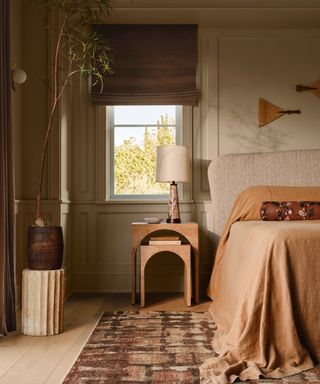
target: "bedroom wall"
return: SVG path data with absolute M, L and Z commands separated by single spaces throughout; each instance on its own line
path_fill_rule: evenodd
M 219 39 L 219 128 L 221 132 L 219 143 L 219 153 L 252 152 L 270 151 L 291 149 L 318 148 L 320 141 L 319 121 L 320 115 L 319 98 L 311 92 L 296 92 L 295 88 L 296 84 L 311 85 L 320 78 L 319 70 L 315 64 L 320 60 L 320 51 L 314 48 L 320 44 L 319 35 L 311 32 L 296 34 L 286 34 L 280 31 L 267 34 L 261 33 L 251 36 L 245 32 L 240 35 L 223 37 Z M 258 100 L 260 96 L 285 109 L 298 109 L 302 111 L 300 115 L 293 114 L 284 116 L 261 128 L 257 127 L 258 115 Z
M 193 166 L 192 199 L 187 199 L 181 206 L 183 220 L 196 220 L 200 226 L 201 270 L 201 287 L 205 289 L 211 269 L 213 252 L 212 231 L 212 216 L 206 170 L 211 159 L 224 153 L 269 151 L 298 148 L 319 148 L 320 132 L 318 128 L 320 99 L 309 93 L 298 94 L 295 90 L 295 84 L 302 83 L 308 85 L 319 79 L 320 10 L 312 0 L 301 2 L 296 0 L 290 5 L 300 7 L 287 10 L 285 2 L 266 2 L 263 9 L 248 2 L 229 1 L 230 9 L 222 8 L 219 1 L 197 1 L 196 9 L 192 1 L 156 2 L 140 1 L 131 2 L 117 1 L 111 21 L 115 23 L 162 23 L 167 22 L 199 24 L 199 76 L 200 104 L 192 110 L 187 110 L 185 115 L 186 141 L 193 144 Z M 108 181 L 106 177 L 107 133 L 105 129 L 103 112 L 89 104 L 87 85 L 82 83 L 67 93 L 60 114 L 60 133 L 53 139 L 48 166 L 46 196 L 48 201 L 46 207 L 48 215 L 64 225 L 67 247 L 66 264 L 69 290 L 80 291 L 130 291 L 130 223 L 149 215 L 166 215 L 166 203 L 138 202 L 105 202 L 104 197 Z M 24 186 L 19 207 L 21 213 L 19 239 L 21 258 L 23 253 L 25 227 L 30 217 L 35 159 L 31 154 L 34 150 L 34 143 L 30 139 L 22 144 L 26 163 L 22 162 L 20 174 L 24 174 Z M 151 265 L 149 284 L 149 290 L 182 290 L 182 267 L 177 261 L 165 259 Z M 282 117 L 264 128 L 258 128 L 258 97 L 263 97 L 286 109 L 301 109 L 301 114 Z M 38 87 L 36 95 L 40 108 L 39 115 L 35 116 L 24 110 L 24 122 L 32 132 L 40 132 L 47 105 L 41 91 Z M 42 59 L 40 71 L 47 70 L 46 47 L 41 43 L 38 47 L 46 59 Z M 23 29 L 31 32 L 28 44 L 32 45 L 32 36 L 36 33 L 32 28 L 32 19 L 27 16 L 27 25 Z
M 300 93 L 295 91 L 296 84 L 310 85 L 320 78 L 318 64 L 320 53 L 316 48 L 320 43 L 319 30 L 263 29 L 221 30 L 205 27 L 200 29 L 200 57 L 202 100 L 195 112 L 194 131 L 194 158 L 196 168 L 194 186 L 195 214 L 202 227 L 202 238 L 204 263 L 203 268 L 203 280 L 206 281 L 206 272 L 210 269 L 212 252 L 208 251 L 212 246 L 208 239 L 212 238 L 211 230 L 212 216 L 207 178 L 207 168 L 209 160 L 217 156 L 230 153 L 240 153 L 319 148 L 320 142 L 319 120 L 320 116 L 320 98 L 310 92 Z M 261 128 L 258 124 L 258 102 L 260 96 L 284 109 L 301 109 L 301 114 L 286 115 Z
M 27 227 L 35 222 L 35 206 L 34 201 L 36 193 L 36 185 L 42 146 L 47 125 L 49 101 L 49 93 L 46 83 L 51 71 L 50 66 L 50 56 L 48 46 L 50 42 L 47 32 L 43 27 L 43 22 L 35 12 L 28 2 L 19 0 L 11 0 L 11 61 L 26 71 L 27 75 L 27 82 L 16 87 L 16 92 L 12 91 L 12 121 L 14 133 L 14 145 L 16 210 L 16 262 L 17 302 L 20 303 L 22 270 L 27 267 L 26 254 Z M 65 234 L 65 254 L 66 294 L 70 293 L 71 289 L 70 239 L 67 215 L 69 206 L 61 200 L 61 187 L 60 176 L 62 177 L 65 162 L 63 156 L 65 152 L 61 143 L 61 133 L 58 128 L 54 130 L 49 147 L 48 156 L 44 169 L 44 178 L 42 194 L 43 200 L 43 212 L 45 219 L 49 222 L 56 224 L 62 223 Z

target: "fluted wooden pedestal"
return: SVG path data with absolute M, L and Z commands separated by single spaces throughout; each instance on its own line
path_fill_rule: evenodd
M 22 333 L 27 335 L 36 336 L 56 335 L 63 331 L 64 290 L 64 269 L 54 270 L 36 270 L 24 269 L 22 276 Z

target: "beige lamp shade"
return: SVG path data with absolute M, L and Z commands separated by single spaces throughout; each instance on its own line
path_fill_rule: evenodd
M 190 168 L 188 151 L 188 147 L 179 145 L 166 145 L 157 147 L 156 168 L 156 182 L 188 182 L 190 179 Z

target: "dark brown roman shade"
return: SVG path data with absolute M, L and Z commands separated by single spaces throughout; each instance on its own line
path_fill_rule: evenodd
M 92 90 L 92 101 L 99 104 L 110 105 L 161 105 L 165 104 L 178 105 L 195 105 L 197 101 L 196 68 L 197 58 L 197 25 L 96 25 L 95 27 L 103 36 L 112 49 L 113 62 L 113 74 L 104 78 L 104 86 L 101 93 L 101 84 L 93 85 Z

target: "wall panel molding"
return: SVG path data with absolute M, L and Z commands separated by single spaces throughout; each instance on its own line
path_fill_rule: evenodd
M 110 22 L 189 23 L 199 24 L 199 79 L 200 100 L 198 106 L 184 109 L 184 143 L 192 145 L 192 185 L 188 186 L 180 205 L 182 221 L 195 221 L 199 223 L 201 289 L 204 291 L 211 273 L 214 249 L 217 239 L 213 237 L 212 229 L 213 215 L 207 178 L 207 166 L 212 159 L 229 151 L 261 150 L 260 143 L 245 142 L 251 133 L 246 114 L 246 100 L 252 94 L 261 96 L 288 95 L 285 100 L 270 100 L 289 108 L 304 108 L 301 115 L 304 137 L 295 117 L 278 119 L 276 128 L 259 131 L 258 139 L 291 137 L 278 147 L 283 150 L 289 143 L 308 147 L 319 146 L 319 131 L 314 122 L 320 120 L 319 99 L 311 94 L 295 94 L 295 81 L 309 83 L 319 78 L 320 7 L 312 8 L 317 0 L 292 0 L 300 9 L 293 9 L 286 0 L 264 0 L 267 9 L 258 7 L 255 0 L 245 0 L 246 7 L 226 9 L 224 0 L 201 0 L 198 5 L 190 0 L 158 1 L 138 0 L 133 3 L 129 0 L 120 0 Z M 131 284 L 130 263 L 130 223 L 148 216 L 167 217 L 167 200 L 108 200 L 109 146 L 105 108 L 91 106 L 88 82 L 81 80 L 64 98 L 57 122 L 58 126 L 51 143 L 44 191 L 43 210 L 47 219 L 53 223 L 62 225 L 64 229 L 66 252 L 65 262 L 68 291 L 92 291 L 129 292 Z M 23 100 L 23 151 L 21 163 L 19 197 L 16 203 L 17 247 L 17 283 L 26 261 L 25 254 L 27 226 L 34 222 L 34 201 L 22 199 L 33 198 L 33 181 L 37 159 L 34 148 L 38 151 L 48 106 L 47 94 L 36 117 L 32 116 L 31 90 L 43 99 L 43 89 L 38 88 L 31 75 L 25 86 L 26 96 Z M 177 260 L 161 258 L 150 264 L 148 285 L 150 290 L 182 291 L 183 280 L 181 266 Z M 50 39 L 45 47 L 43 38 L 36 36 L 38 29 L 31 25 L 33 19 L 28 19 L 25 29 L 33 33 L 26 38 L 28 52 L 35 52 L 41 47 L 45 54 L 36 68 L 30 57 L 26 58 L 28 74 L 45 76 L 48 70 L 48 51 L 52 48 Z M 272 70 L 267 75 L 288 78 L 295 73 L 287 84 L 276 81 L 274 85 L 262 81 L 269 66 Z M 265 58 L 261 61 L 261 45 L 265 50 Z M 297 41 L 300 45 L 296 53 L 292 47 Z M 236 0 L 228 0 L 228 4 L 240 3 Z M 291 54 L 286 62 L 284 52 Z M 259 81 L 252 81 L 253 76 L 258 75 Z M 31 47 L 31 38 L 38 43 Z
M 81 117 L 79 123 L 78 130 L 79 128 L 79 156 L 78 158 L 80 174 L 79 175 L 79 192 L 82 194 L 87 194 L 89 191 L 89 167 L 90 163 L 89 158 L 89 137 L 88 130 L 90 126 L 89 121 L 89 113 L 90 107 L 88 104 L 89 99 L 87 83 L 81 79 L 80 82 L 79 105 L 81 113 Z
M 234 153 L 263 152 L 297 149 L 319 148 L 320 137 L 318 122 L 320 118 L 319 100 L 311 95 L 302 94 L 295 91 L 296 83 L 311 84 L 319 77 L 319 70 L 314 64 L 320 60 L 319 51 L 314 49 L 320 42 L 320 34 L 311 33 L 300 36 L 294 30 L 290 33 L 275 32 L 271 35 L 259 34 L 255 36 L 248 34 L 223 36 L 219 36 L 219 142 L 221 154 Z M 258 101 L 261 96 L 269 101 L 286 109 L 299 109 L 303 112 L 298 116 L 287 116 L 276 120 L 264 127 L 258 128 Z M 237 66 L 232 65 L 236 60 Z
M 73 264 L 78 264 L 81 266 L 88 266 L 89 262 L 89 239 L 90 235 L 89 230 L 90 226 L 89 223 L 89 212 L 81 212 L 77 215 L 78 227 L 77 225 L 78 231 L 75 237 L 78 244 L 78 254 L 74 255 Z
M 216 240 L 212 230 L 213 226 L 212 214 L 211 201 L 204 201 L 194 203 L 195 219 L 199 224 L 199 233 L 200 255 L 200 288 L 202 292 L 206 291 L 211 274 L 212 270 L 215 248 L 216 244 Z
M 193 139 L 194 163 L 195 176 L 194 179 L 194 194 L 195 200 L 207 200 L 209 197 L 209 187 L 207 179 L 207 169 L 211 159 L 219 155 L 218 108 L 218 41 L 215 35 L 210 34 L 207 30 L 200 29 L 199 34 L 199 51 L 200 83 L 201 93 L 200 102 L 198 106 L 194 108 Z

